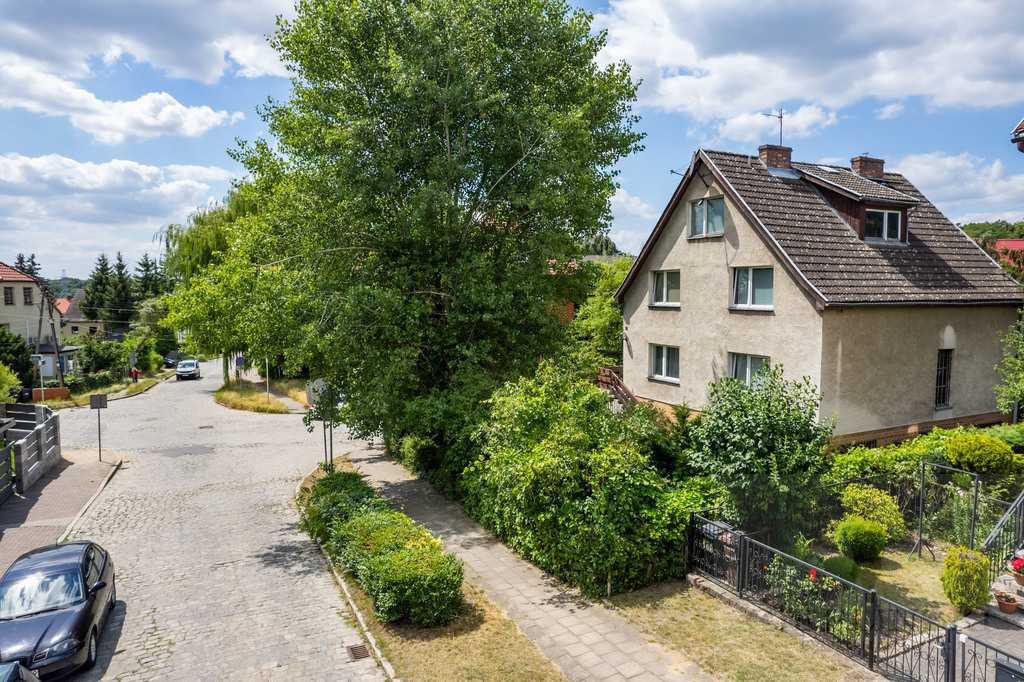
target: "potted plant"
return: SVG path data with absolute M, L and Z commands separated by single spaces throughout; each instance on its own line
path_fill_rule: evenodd
M 1024 585 L 1024 558 L 1015 558 L 1010 563 L 1011 572 L 1017 584 Z
M 1014 613 L 1017 607 L 1017 601 L 1015 596 L 1004 591 L 998 591 L 995 596 L 998 606 L 1003 613 L 1011 614 Z

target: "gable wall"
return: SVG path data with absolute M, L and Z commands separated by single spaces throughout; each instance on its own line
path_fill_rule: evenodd
M 699 410 L 706 402 L 708 384 L 731 373 L 729 352 L 769 356 L 773 364 L 784 363 L 786 377 L 809 376 L 816 385 L 820 378 L 821 316 L 803 288 L 791 278 L 753 228 L 747 224 L 738 206 L 726 195 L 724 236 L 687 240 L 690 202 L 699 198 L 722 196 L 726 194 L 705 166 L 700 168 L 710 187 L 694 176 L 677 207 L 623 299 L 624 327 L 627 339 L 624 343 L 624 382 L 637 396 L 669 404 L 685 403 Z M 730 311 L 733 267 L 774 266 L 774 311 Z M 649 379 L 649 344 L 654 343 L 680 347 L 680 380 L 678 385 Z M 653 271 L 679 268 L 681 277 L 681 306 L 677 309 L 654 308 L 649 305 Z
M 992 413 L 997 411 L 993 388 L 999 380 L 994 368 L 1002 359 L 1002 346 L 997 332 L 1009 328 L 1016 320 L 1016 306 L 966 306 L 841 308 L 825 310 L 822 335 L 821 388 L 824 394 L 821 409 L 823 415 L 837 413 L 836 435 L 841 435 Z M 953 349 L 950 408 L 935 409 L 938 349 Z

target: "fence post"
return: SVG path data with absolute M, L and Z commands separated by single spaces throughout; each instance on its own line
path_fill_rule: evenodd
M 689 513 L 689 519 L 686 537 L 686 556 L 684 562 L 684 573 L 688 575 L 692 570 L 695 538 L 694 529 L 694 519 L 695 513 L 691 510 Z
M 946 670 L 946 678 L 947 682 L 955 682 L 956 678 L 956 653 L 957 627 L 955 623 L 946 628 L 946 641 L 944 649 Z
M 747 552 L 747 536 L 743 533 L 738 533 L 737 562 L 737 589 L 740 599 L 743 599 L 743 595 L 745 584 L 745 568 Z
M 868 611 L 870 615 L 868 654 L 868 664 L 869 670 L 873 671 L 874 669 L 878 614 L 877 599 L 877 590 L 873 589 L 869 591 L 869 602 Z

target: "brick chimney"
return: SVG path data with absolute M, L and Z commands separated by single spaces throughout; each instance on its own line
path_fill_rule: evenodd
M 870 178 L 882 178 L 884 175 L 884 160 L 872 158 L 864 156 L 859 156 L 851 158 L 851 167 L 853 172 L 863 177 Z
M 759 148 L 759 158 L 767 167 L 782 168 L 788 169 L 791 168 L 791 155 L 792 149 L 788 147 L 776 145 L 761 145 Z

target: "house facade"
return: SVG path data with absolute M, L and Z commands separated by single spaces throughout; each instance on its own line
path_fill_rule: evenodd
M 84 300 L 86 292 L 82 289 L 78 289 L 73 296 L 57 299 L 55 303 L 62 313 L 63 324 L 61 333 L 64 338 L 68 337 L 82 335 L 100 334 L 105 339 L 108 335 L 108 328 L 104 321 L 87 319 L 81 311 L 80 306 Z
M 698 411 L 707 400 L 710 383 L 725 376 L 749 380 L 764 366 L 782 364 L 787 378 L 808 377 L 823 393 L 821 413 L 836 415 L 839 440 L 885 444 L 940 425 L 1000 422 L 993 390 L 1003 350 L 998 333 L 1015 323 L 1022 296 L 1018 287 L 987 254 L 939 212 L 902 175 L 885 172 L 882 160 L 857 156 L 848 167 L 793 163 L 788 148 L 765 144 L 756 156 L 699 150 L 617 295 L 624 315 L 624 382 L 638 397 L 664 404 L 686 404 Z
M 60 362 L 62 372 L 67 373 L 73 363 L 73 354 L 79 347 L 62 345 L 60 337 L 63 321 L 59 307 L 48 305 L 41 287 L 34 277 L 0 261 L 0 291 L 3 297 L 0 303 L 0 326 L 23 337 L 33 353 L 41 354 L 40 368 L 43 379 L 48 380 L 57 378 L 55 362 Z

